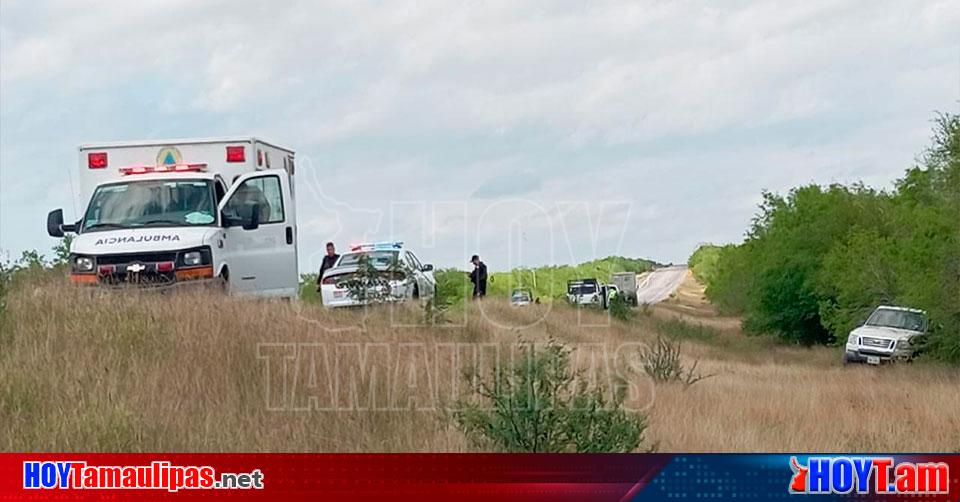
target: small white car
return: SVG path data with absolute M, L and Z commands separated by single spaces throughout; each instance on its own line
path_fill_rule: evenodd
M 533 303 L 533 299 L 530 290 L 526 289 L 517 289 L 512 292 L 510 300 L 510 304 L 513 306 L 528 306 Z
M 878 306 L 863 324 L 854 330 L 848 336 L 843 357 L 844 364 L 856 362 L 865 362 L 869 364 L 878 364 L 891 361 L 907 361 L 914 357 L 921 337 L 925 336 L 928 325 L 928 320 L 925 312 L 920 310 L 893 306 Z
M 432 264 L 423 264 L 413 252 L 403 246 L 402 242 L 359 244 L 351 247 L 351 251 L 342 255 L 333 266 L 325 271 L 321 280 L 321 295 L 323 306 L 330 308 L 356 306 L 373 303 L 396 302 L 412 299 L 430 299 L 435 295 L 436 283 Z M 366 260 L 382 275 L 377 284 L 366 291 L 368 298 L 362 299 L 350 290 L 350 281 L 356 278 L 362 260 Z

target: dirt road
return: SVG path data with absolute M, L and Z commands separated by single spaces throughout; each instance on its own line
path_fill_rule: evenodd
M 643 273 L 638 276 L 638 288 L 637 293 L 638 303 L 643 304 L 655 304 L 667 299 L 674 293 L 687 276 L 688 270 L 686 266 L 674 266 L 652 270 L 654 271 Z

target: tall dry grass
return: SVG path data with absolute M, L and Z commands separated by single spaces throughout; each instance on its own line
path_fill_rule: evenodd
M 517 309 L 493 300 L 446 314 L 448 323 L 422 325 L 423 315 L 415 306 L 364 311 L 328 311 L 319 306 L 225 297 L 201 292 L 162 295 L 130 291 L 97 295 L 54 280 L 23 284 L 9 295 L 0 335 L 0 450 L 104 451 L 470 451 L 467 440 L 443 418 L 443 408 L 457 392 L 469 391 L 462 376 L 472 356 L 492 347 L 507 355 L 517 340 L 544 341 L 552 337 L 578 350 L 573 360 L 583 370 L 621 368 L 614 351 L 623 344 L 655 340 L 659 319 L 643 316 L 624 324 L 600 313 L 546 305 Z M 700 360 L 699 370 L 715 375 L 688 388 L 678 385 L 649 386 L 642 374 L 626 373 L 637 393 L 634 402 L 651 416 L 648 436 L 665 451 L 960 451 L 960 377 L 956 369 L 921 365 L 881 368 L 841 368 L 836 350 L 788 348 L 720 331 L 714 339 L 685 340 L 684 357 Z M 335 347 L 372 347 L 368 361 L 336 356 Z M 461 343 L 459 365 L 438 354 L 454 343 Z M 390 355 L 380 358 L 377 347 Z

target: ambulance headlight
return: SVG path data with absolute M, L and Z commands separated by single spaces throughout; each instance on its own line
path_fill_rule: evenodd
M 177 256 L 177 267 L 192 267 L 204 265 L 208 265 L 212 263 L 212 258 L 211 249 L 207 246 L 197 248 L 184 250 L 179 252 Z
M 850 344 L 854 345 L 858 345 L 858 336 L 853 333 L 849 334 L 847 343 Z
M 183 255 L 183 264 L 187 266 L 194 266 L 202 264 L 202 255 L 200 251 L 191 251 L 193 252 L 188 252 Z
M 74 267 L 76 271 L 81 272 L 89 272 L 93 271 L 94 267 L 94 261 L 92 257 L 79 256 L 74 259 Z

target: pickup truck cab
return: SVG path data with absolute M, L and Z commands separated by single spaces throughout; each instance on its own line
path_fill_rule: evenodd
M 893 306 L 879 306 L 871 314 L 864 323 L 849 333 L 843 356 L 843 363 L 864 362 L 871 364 L 879 364 L 883 362 L 911 360 L 916 354 L 917 346 L 926 333 L 928 325 L 928 320 L 925 312 L 920 310 Z
M 597 280 L 592 278 L 580 279 L 568 281 L 567 298 L 568 302 L 574 305 L 595 305 L 599 306 L 603 303 L 601 287 Z

